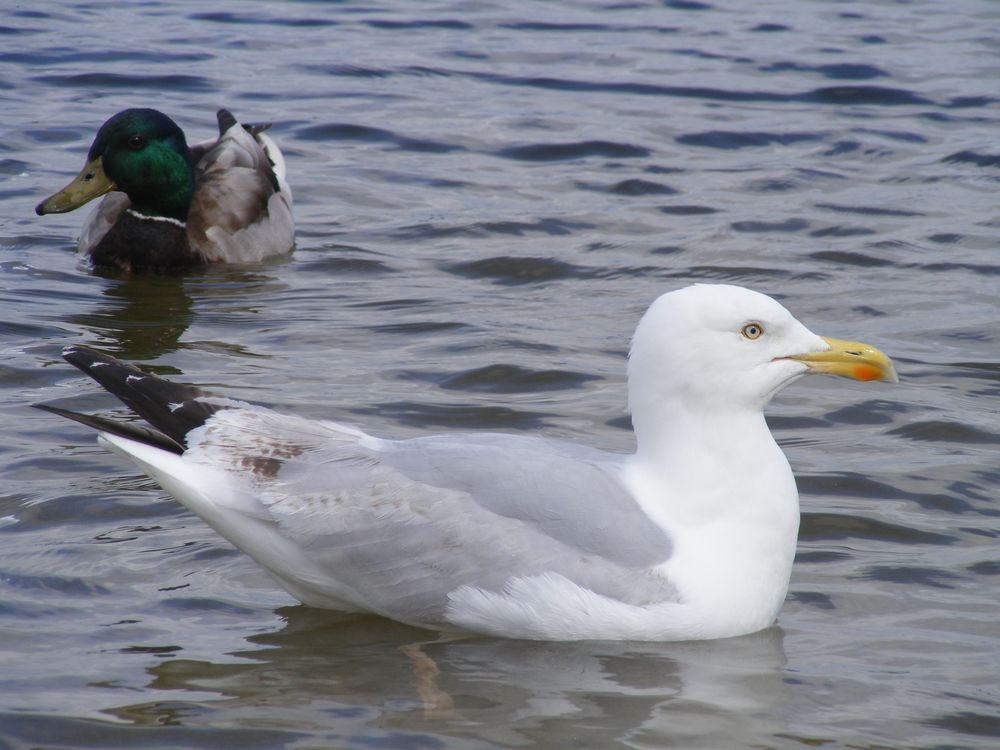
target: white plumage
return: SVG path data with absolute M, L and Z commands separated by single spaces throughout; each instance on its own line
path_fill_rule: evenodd
M 697 285 L 663 295 L 648 310 L 635 333 L 628 368 L 628 397 L 637 439 L 637 453 L 625 456 L 536 437 L 479 433 L 384 441 L 343 425 L 285 415 L 160 380 L 86 348 L 71 347 L 65 356 L 148 419 L 158 430 L 143 432 L 99 418 L 59 412 L 100 429 L 103 442 L 132 460 L 186 506 L 269 571 L 293 595 L 307 604 L 349 611 L 368 611 L 419 626 L 520 638 L 669 640 L 729 637 L 772 625 L 784 600 L 795 550 L 799 516 L 797 491 L 789 465 L 767 429 L 762 409 L 777 390 L 813 370 L 864 379 L 896 379 L 886 355 L 866 345 L 823 338 L 810 332 L 773 299 L 739 287 Z

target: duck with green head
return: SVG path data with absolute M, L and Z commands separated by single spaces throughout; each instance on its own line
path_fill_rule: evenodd
M 162 269 L 216 262 L 251 262 L 290 252 L 295 241 L 291 191 L 285 180 L 284 158 L 275 143 L 262 132 L 267 126 L 242 127 L 228 110 L 218 110 L 219 139 L 189 148 L 183 132 L 169 117 L 154 109 L 127 109 L 103 123 L 91 147 L 84 168 L 71 183 L 36 206 L 37 215 L 68 212 L 100 196 L 105 197 L 83 227 L 79 242 L 79 252 L 89 255 L 95 265 L 117 267 L 125 270 Z

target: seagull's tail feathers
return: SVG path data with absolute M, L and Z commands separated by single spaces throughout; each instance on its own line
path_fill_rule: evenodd
M 279 580 L 291 594 L 304 602 L 335 609 L 359 611 L 357 592 L 333 580 L 295 539 L 287 535 L 248 480 L 245 472 L 234 471 L 226 461 L 213 461 L 198 453 L 197 439 L 188 440 L 189 433 L 209 420 L 214 413 L 227 408 L 253 408 L 246 404 L 208 395 L 197 388 L 164 380 L 88 347 L 71 346 L 62 353 L 65 359 L 91 377 L 146 420 L 152 427 L 79 413 L 41 403 L 35 406 L 98 430 L 101 445 L 130 460 L 180 502 L 238 548 L 242 549 Z
M 263 521 L 271 526 L 273 518 L 264 506 L 238 482 L 234 482 L 231 474 L 216 467 L 203 465 L 176 453 L 165 452 L 157 446 L 131 436 L 110 433 L 103 430 L 99 437 L 100 444 L 134 463 L 191 511 L 195 513 L 238 547 L 253 549 L 252 541 L 243 538 Z
M 330 578 L 329 572 L 320 567 L 307 548 L 288 535 L 255 493 L 251 492 L 229 472 L 217 466 L 203 464 L 186 456 L 161 450 L 156 446 L 132 437 L 102 432 L 98 440 L 103 446 L 130 460 L 188 509 L 197 515 L 225 539 L 252 557 L 258 564 L 271 573 L 292 596 L 307 604 L 345 611 L 361 611 L 365 608 L 352 603 L 360 598 L 352 588 Z

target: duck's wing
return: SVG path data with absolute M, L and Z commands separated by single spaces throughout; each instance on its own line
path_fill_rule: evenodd
M 638 607 L 677 600 L 675 588 L 654 570 L 671 555 L 671 538 L 644 513 L 621 480 L 619 457 L 552 441 L 515 435 L 459 435 L 399 441 L 382 441 L 347 426 L 289 415 L 213 397 L 134 372 L 89 366 L 76 357 L 78 365 L 115 393 L 128 390 L 126 403 L 143 410 L 156 429 L 184 447 L 183 454 L 155 441 L 94 424 L 107 442 L 129 457 L 192 510 L 275 575 L 292 594 L 307 604 L 370 611 L 418 625 L 480 629 L 481 603 L 493 597 L 515 597 L 511 592 L 541 586 L 546 596 L 591 597 L 616 605 Z
M 242 127 L 226 109 L 218 112 L 220 136 L 214 144 L 199 144 L 192 149 L 195 166 L 196 189 L 188 217 L 187 230 L 190 243 L 209 261 L 232 262 L 256 261 L 290 251 L 294 242 L 294 225 L 291 190 L 285 179 L 284 159 L 273 140 L 266 135 L 262 126 Z

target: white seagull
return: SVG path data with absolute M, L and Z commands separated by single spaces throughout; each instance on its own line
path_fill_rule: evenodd
M 368 612 L 429 629 L 538 640 L 612 639 L 653 641 L 722 638 L 749 633 L 773 625 L 786 595 L 799 526 L 798 492 L 788 462 L 768 430 L 762 410 L 776 392 L 808 373 L 821 372 L 865 380 L 898 380 L 891 359 L 870 345 L 815 336 L 771 297 L 736 286 L 699 284 L 662 295 L 647 310 L 634 334 L 628 366 L 628 400 L 638 446 L 634 455 L 622 455 L 534 436 L 487 433 L 461 433 L 396 440 L 378 438 L 343 424 L 283 414 L 160 379 L 84 346 L 68 346 L 63 356 L 148 421 L 153 428 L 41 406 L 97 429 L 101 443 L 127 457 L 194 513 L 272 574 L 289 593 L 307 605 L 350 612 Z

